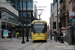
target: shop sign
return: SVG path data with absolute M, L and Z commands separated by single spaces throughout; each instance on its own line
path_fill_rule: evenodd
M 15 25 L 12 25 L 12 27 L 15 27 Z
M 61 27 L 61 29 L 66 29 L 66 27 Z
M 69 17 L 75 16 L 75 12 L 69 12 Z
M 75 22 L 75 19 L 72 19 L 72 22 Z

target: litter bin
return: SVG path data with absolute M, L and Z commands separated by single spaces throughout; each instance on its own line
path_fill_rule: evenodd
M 72 44 L 73 46 L 74 42 L 74 27 L 70 26 L 68 26 L 67 31 L 68 32 L 67 37 L 67 41 L 70 46 Z
M 64 42 L 66 35 L 66 27 L 61 27 L 61 31 L 62 30 L 60 34 L 60 42 L 63 43 L 64 43 Z

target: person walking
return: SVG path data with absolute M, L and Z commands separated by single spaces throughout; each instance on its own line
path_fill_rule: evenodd
M 12 39 L 12 32 L 11 34 L 11 41 Z
M 56 33 L 56 43 L 58 39 L 58 30 Z
M 17 40 L 19 36 L 19 32 L 17 32 L 16 34 L 17 36 Z
M 54 36 L 54 40 L 57 42 L 58 38 L 57 39 L 58 34 L 58 30 L 57 32 L 56 30 L 52 36 Z
M 60 37 L 60 43 L 64 43 L 64 40 L 62 31 L 61 30 Z

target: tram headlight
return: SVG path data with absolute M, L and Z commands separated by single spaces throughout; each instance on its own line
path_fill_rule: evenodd
M 43 35 L 44 37 L 44 34 Z
M 34 36 L 36 36 L 35 34 Z

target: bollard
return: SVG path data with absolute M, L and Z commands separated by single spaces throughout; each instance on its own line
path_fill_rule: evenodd
M 64 43 L 64 41 L 63 37 L 61 37 L 60 42 L 60 43 Z

